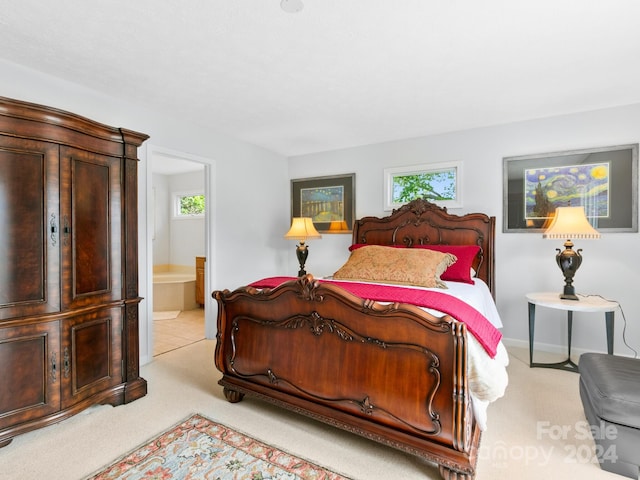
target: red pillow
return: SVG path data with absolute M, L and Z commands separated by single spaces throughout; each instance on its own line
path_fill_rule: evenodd
M 441 279 L 447 281 L 454 281 L 473 284 L 474 283 L 471 277 L 471 270 L 475 259 L 481 248 L 477 245 L 415 245 L 415 248 L 423 248 L 445 253 L 449 253 L 455 255 L 457 260 L 453 265 L 449 266 L 445 272 L 441 275 Z
M 471 270 L 475 259 L 481 248 L 477 245 L 425 245 L 419 244 L 410 248 L 419 248 L 428 249 L 440 252 L 453 254 L 457 258 L 456 262 L 449 266 L 441 276 L 441 279 L 447 281 L 453 281 L 465 283 L 474 283 L 471 277 Z M 349 247 L 350 251 L 368 245 L 366 244 L 354 244 Z M 393 245 L 390 247 L 401 248 L 407 248 L 402 245 Z

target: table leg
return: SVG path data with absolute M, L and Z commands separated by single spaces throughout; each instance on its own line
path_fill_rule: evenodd
M 567 342 L 568 346 L 568 355 L 566 360 L 554 363 L 534 363 L 533 360 L 534 340 L 535 322 L 535 304 L 529 302 L 528 306 L 529 322 L 529 359 L 530 367 L 536 367 L 551 368 L 575 372 L 578 373 L 578 365 L 574 363 L 571 359 L 572 328 L 573 324 L 573 311 L 568 310 L 567 314 L 568 336 Z
M 608 354 L 612 355 L 614 348 L 614 311 L 609 312 L 605 312 L 606 326 L 607 344 L 607 348 Z
M 528 307 L 529 329 L 529 345 L 530 367 L 534 366 L 533 365 L 533 349 L 534 339 L 535 317 L 535 304 L 529 302 Z
M 567 314 L 568 332 L 568 359 L 572 358 L 571 357 L 571 349 L 572 333 L 573 311 L 569 310 Z

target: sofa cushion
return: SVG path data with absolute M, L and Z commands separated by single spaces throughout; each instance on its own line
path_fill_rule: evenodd
M 585 353 L 580 358 L 579 364 L 580 380 L 583 384 L 591 401 L 597 416 L 606 421 L 640 429 L 640 359 L 631 358 L 595 353 Z

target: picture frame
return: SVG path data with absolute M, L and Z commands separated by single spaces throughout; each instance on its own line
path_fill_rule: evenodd
M 423 198 L 442 207 L 453 208 L 462 208 L 462 162 L 444 162 L 429 164 L 388 168 L 384 169 L 384 210 L 389 211 L 399 207 L 417 198 Z
M 548 227 L 557 206 L 584 206 L 586 215 L 591 224 L 599 231 L 620 232 L 638 232 L 638 143 L 607 147 L 591 148 L 503 158 L 503 233 L 524 232 L 541 233 Z
M 291 179 L 291 217 L 311 217 L 315 227 L 321 233 L 351 234 L 355 217 L 355 173 L 340 175 L 298 179 Z

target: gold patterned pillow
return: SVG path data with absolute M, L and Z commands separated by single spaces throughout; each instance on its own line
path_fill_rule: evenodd
M 439 278 L 445 270 L 456 261 L 456 257 L 452 254 L 423 249 L 410 249 L 371 245 L 354 250 L 345 264 L 333 275 L 333 279 L 355 280 L 420 286 L 434 288 L 447 288 L 445 283 Z

